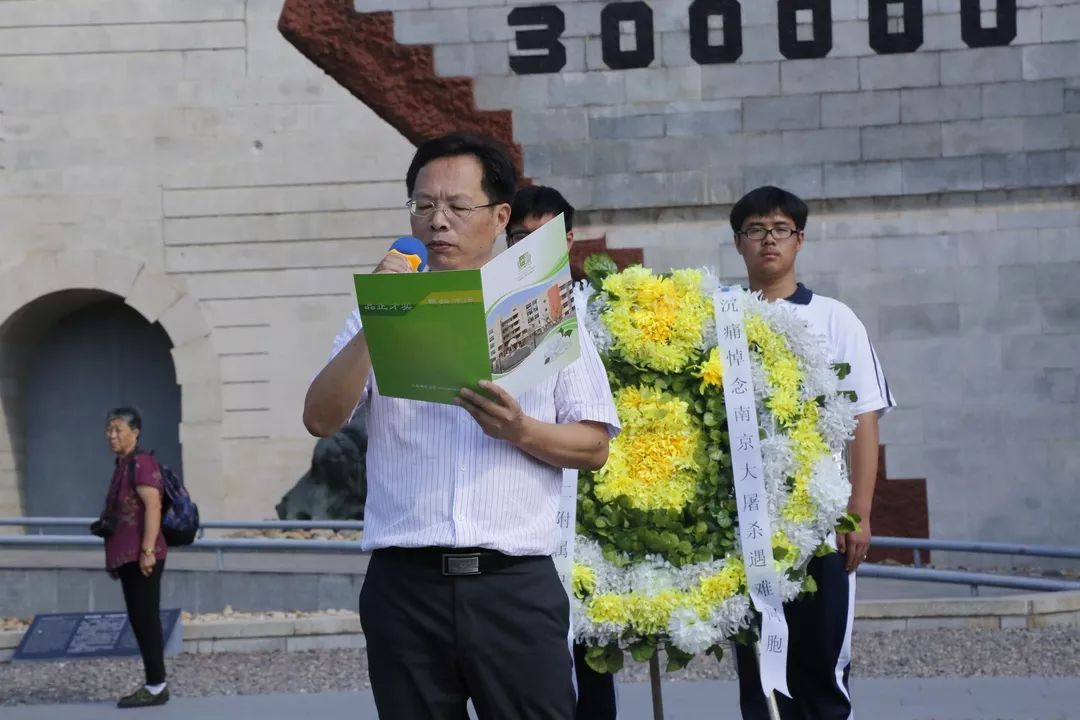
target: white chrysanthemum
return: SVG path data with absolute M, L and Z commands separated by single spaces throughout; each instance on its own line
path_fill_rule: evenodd
M 717 334 L 715 322 L 715 313 L 710 313 L 703 324 L 702 329 L 702 348 L 706 352 L 717 345 Z M 719 286 L 718 279 L 710 268 L 702 268 L 701 288 L 702 292 L 708 297 L 712 297 Z
M 779 593 L 784 602 L 788 602 L 794 599 L 802 590 L 802 580 L 791 580 L 785 575 L 779 575 Z
M 654 556 L 644 559 L 646 560 L 631 566 L 626 573 L 628 577 L 630 591 L 650 596 L 656 595 L 674 586 L 675 575 L 674 568 L 659 557 Z
M 848 397 L 836 394 L 827 396 L 824 407 L 820 411 L 819 428 L 828 445 L 835 451 L 840 451 L 848 440 L 852 438 L 857 421 L 854 411 L 854 405 Z
M 714 612 L 710 619 L 721 637 L 728 638 L 733 636 L 741 630 L 750 626 L 752 619 L 752 610 L 749 597 L 745 595 L 736 595 L 722 602 Z
M 724 638 L 712 623 L 699 617 L 696 611 L 691 608 L 681 608 L 673 612 L 669 620 L 668 630 L 673 644 L 680 650 L 686 653 L 695 654 L 701 653 Z
M 812 499 L 819 509 L 819 515 L 832 518 L 837 518 L 845 513 L 851 492 L 851 485 L 842 472 L 842 466 L 838 458 L 831 456 L 825 456 L 816 462 L 809 482 L 808 491 Z
M 704 562 L 691 564 L 678 568 L 673 568 L 673 585 L 675 589 L 686 591 L 694 588 L 704 579 L 718 574 L 726 565 L 725 559 L 717 559 Z
M 623 594 L 629 592 L 629 582 L 626 572 L 605 560 L 600 546 L 596 541 L 579 535 L 575 542 L 575 562 L 591 569 L 595 578 L 595 586 L 592 594 L 605 594 L 614 593 Z
M 751 379 L 753 383 L 756 403 L 759 409 L 757 414 L 761 415 L 765 400 L 773 395 L 773 389 L 767 381 L 765 370 L 764 366 L 759 362 L 752 362 L 750 369 L 751 371 Z
M 766 487 L 770 492 L 779 491 L 789 477 L 794 475 L 796 468 L 796 461 L 790 439 L 786 436 L 778 434 L 770 434 L 763 438 L 760 443 L 765 472 Z
M 602 320 L 602 315 L 607 307 L 607 295 L 603 292 L 596 292 L 592 286 L 586 283 L 574 283 L 574 292 L 575 308 L 577 312 L 579 321 L 588 332 L 599 353 L 608 352 L 613 343 L 610 332 Z
M 811 558 L 814 552 L 821 544 L 828 531 L 824 531 L 816 525 L 812 526 L 784 521 L 779 521 L 779 529 L 784 532 L 790 541 L 799 550 L 799 557 L 792 563 L 794 567 L 800 567 Z

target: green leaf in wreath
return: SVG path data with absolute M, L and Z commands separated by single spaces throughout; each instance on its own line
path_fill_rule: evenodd
M 609 673 L 615 673 L 621 670 L 624 665 L 624 656 L 623 651 L 619 648 L 617 644 L 613 643 L 605 647 L 605 658 Z
M 838 379 L 843 380 L 851 373 L 851 367 L 849 363 L 835 363 L 831 366 L 836 373 Z
M 631 645 L 629 649 L 632 657 L 636 662 L 646 662 L 655 654 L 656 650 L 655 640 L 651 639 L 643 639 Z
M 668 660 L 666 668 L 666 672 L 673 672 L 681 669 L 687 666 L 694 656 L 692 654 L 686 653 L 669 643 L 665 649 Z
M 724 651 L 723 647 L 719 644 L 715 644 L 706 650 L 706 655 L 713 655 L 718 661 L 722 661 L 724 656 Z
M 837 521 L 836 530 L 837 534 L 844 534 L 858 531 L 861 518 L 857 513 L 848 512 Z
M 740 645 L 745 646 L 751 646 L 757 639 L 757 633 L 751 628 L 743 628 L 731 639 Z
M 584 262 L 584 269 L 586 276 L 591 284 L 598 290 L 602 289 L 602 285 L 605 278 L 610 275 L 618 272 L 618 267 L 612 258 L 607 253 L 596 253 L 586 258 Z

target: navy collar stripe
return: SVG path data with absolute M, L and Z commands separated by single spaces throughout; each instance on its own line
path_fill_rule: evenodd
M 797 283 L 797 287 L 794 293 L 784 299 L 788 302 L 799 305 L 809 305 L 813 296 L 813 292 L 801 283 Z

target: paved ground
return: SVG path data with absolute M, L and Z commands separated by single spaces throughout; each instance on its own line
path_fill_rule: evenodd
M 872 681 L 916 682 L 920 679 L 965 680 L 981 681 L 998 678 L 1080 678 L 1080 628 L 1059 627 L 1036 630 L 1006 630 L 942 629 L 879 633 L 855 632 L 853 646 L 855 658 L 853 673 L 859 688 Z M 360 692 L 368 690 L 366 653 L 358 648 L 316 651 L 237 653 L 172 656 L 166 660 L 171 684 L 179 695 L 186 698 L 225 696 L 239 691 L 252 695 L 309 695 Z M 131 691 L 141 674 L 141 663 L 135 658 L 57 662 L 0 664 L 0 720 L 9 707 L 30 703 L 62 705 L 112 700 Z M 665 682 L 672 687 L 700 682 L 725 682 L 735 678 L 729 654 L 720 663 L 712 658 L 696 658 L 687 668 L 666 676 Z M 619 682 L 630 686 L 648 681 L 647 665 L 631 662 L 620 672 Z
M 970 678 L 966 679 L 920 679 L 912 680 L 868 679 L 859 681 L 854 690 L 856 703 L 864 716 L 879 720 L 1080 720 L 1080 678 Z M 142 710 L 136 714 L 143 720 L 291 720 L 305 716 L 323 719 L 376 720 L 370 692 L 339 693 L 178 698 L 165 707 Z M 737 718 L 736 686 L 731 681 L 699 681 L 664 685 L 665 720 L 693 720 Z M 107 720 L 132 717 L 132 713 L 114 709 L 110 704 L 61 705 L 0 707 L 0 720 Z M 652 716 L 649 689 L 645 684 L 620 685 L 621 720 L 649 720 Z

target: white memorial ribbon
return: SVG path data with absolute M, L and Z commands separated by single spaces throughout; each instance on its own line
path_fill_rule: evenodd
M 558 543 L 556 551 L 552 556 L 559 577 L 568 596 L 572 598 L 571 576 L 573 563 L 576 525 L 576 510 L 578 471 L 573 469 L 564 469 L 560 501 L 556 519 L 556 531 L 558 538 Z
M 557 548 L 552 556 L 558 576 L 571 603 L 571 615 L 567 640 L 571 663 L 574 663 L 573 646 L 574 637 L 572 573 L 576 530 L 576 507 L 578 471 L 573 469 L 563 469 L 562 485 L 559 506 L 556 517 Z M 571 671 L 571 677 L 576 696 L 579 691 L 576 671 Z
M 735 286 L 717 289 L 713 297 L 718 346 L 723 368 L 723 384 L 734 486 L 738 509 L 739 531 L 748 586 L 753 605 L 762 615 L 759 666 L 763 690 L 767 696 L 775 690 L 789 696 L 786 678 L 788 632 L 780 590 L 779 575 L 774 562 L 766 491 L 755 400 L 755 394 L 743 313 L 744 290 Z

